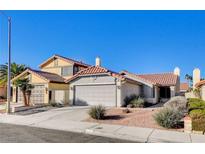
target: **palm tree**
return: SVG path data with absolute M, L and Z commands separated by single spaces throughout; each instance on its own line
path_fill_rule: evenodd
M 193 81 L 193 77 L 191 75 L 187 74 L 185 76 L 186 81 L 187 80 L 189 87 L 192 87 Z
M 25 106 L 29 106 L 30 105 L 30 101 L 31 91 L 34 87 L 33 85 L 29 84 L 29 79 L 27 78 L 25 79 L 20 79 L 16 80 L 14 84 L 18 87 L 19 87 L 22 92 L 23 95 L 24 103 Z
M 7 81 L 8 77 L 7 76 L 8 69 L 8 65 L 7 63 L 5 64 L 0 65 L 0 85 L 2 86 L 6 86 Z M 26 66 L 22 64 L 20 64 L 12 63 L 11 66 L 11 79 L 23 72 L 26 68 Z

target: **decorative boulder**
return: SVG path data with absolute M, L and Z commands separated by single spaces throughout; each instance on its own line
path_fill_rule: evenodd
M 164 104 L 164 107 L 171 108 L 179 110 L 186 111 L 187 110 L 188 102 L 186 98 L 182 96 L 175 96 L 177 97 L 173 97 L 168 101 Z

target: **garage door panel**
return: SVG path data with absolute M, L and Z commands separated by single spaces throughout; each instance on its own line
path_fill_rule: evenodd
M 116 106 L 116 86 L 114 85 L 94 85 L 90 86 L 76 86 L 75 89 L 75 105 L 95 105 L 102 104 L 106 106 Z
M 44 85 L 35 85 L 31 92 L 31 95 L 30 100 L 32 104 L 40 104 L 44 103 Z M 23 95 L 21 90 L 20 89 L 19 87 L 18 90 L 18 102 L 22 102 L 24 101 L 23 99 Z

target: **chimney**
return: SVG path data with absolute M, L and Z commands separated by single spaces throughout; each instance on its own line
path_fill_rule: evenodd
M 193 70 L 193 89 L 197 88 L 195 86 L 199 81 L 200 83 L 200 69 L 196 68 Z
M 96 62 L 95 60 L 96 64 L 94 65 L 98 66 L 101 66 L 101 59 L 98 57 L 96 57 Z
M 174 74 L 180 77 L 180 71 L 179 67 L 176 67 L 174 70 Z

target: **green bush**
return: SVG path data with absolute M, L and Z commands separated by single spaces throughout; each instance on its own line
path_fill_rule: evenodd
M 88 113 L 89 113 L 90 117 L 92 117 L 94 119 L 100 120 L 105 118 L 105 115 L 106 111 L 105 107 L 101 105 L 99 105 L 95 106 L 91 107 L 91 108 Z
M 127 107 L 127 105 L 129 105 L 132 100 L 139 98 L 140 97 L 134 94 L 133 94 L 129 96 L 126 96 L 124 99 L 124 104 L 125 102 L 124 106 Z
M 140 98 L 136 98 L 134 99 L 129 103 L 133 106 L 132 107 L 136 108 L 139 107 L 144 107 L 145 103 L 144 99 L 139 97 Z
M 188 100 L 188 105 L 189 111 L 196 109 L 205 109 L 205 101 L 202 100 L 197 98 L 191 98 L 189 99 Z
M 191 110 L 189 113 L 190 117 L 194 118 L 195 117 L 205 117 L 205 109 L 193 109 L 195 110 Z
M 154 115 L 154 118 L 157 123 L 161 126 L 167 128 L 175 128 L 179 126 L 181 122 L 181 120 L 183 117 L 183 113 L 181 111 L 169 108 L 164 108 Z

